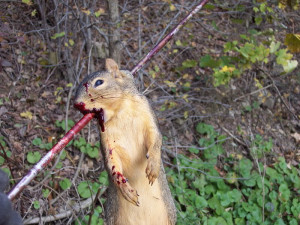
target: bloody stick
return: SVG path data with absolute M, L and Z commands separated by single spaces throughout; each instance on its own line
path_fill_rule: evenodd
M 39 162 L 29 171 L 25 177 L 23 177 L 21 181 L 9 192 L 8 197 L 9 199 L 13 200 L 16 196 L 16 195 L 22 191 L 25 187 L 42 169 L 46 167 L 55 156 L 57 154 L 72 140 L 75 135 L 76 134 L 93 118 L 95 114 L 93 113 L 88 113 L 90 114 L 85 114 L 82 119 L 75 124 L 65 135 Z
M 174 27 L 169 34 L 168 34 L 151 50 L 144 58 L 140 60 L 136 66 L 131 70 L 131 73 L 134 74 L 144 66 L 146 62 L 147 62 L 154 56 L 158 53 L 160 49 L 164 47 L 169 40 L 173 37 L 186 22 L 203 7 L 208 1 L 209 0 L 204 0 L 194 7 L 192 11 L 191 11 Z
M 95 116 L 95 113 L 89 113 L 84 115 L 82 119 L 74 125 L 58 143 L 38 162 L 27 174 L 8 194 L 8 199 L 13 200 L 25 187 L 40 171 L 46 167 L 55 156 L 57 154 L 63 149 L 84 126 Z M 170 33 L 165 36 L 144 58 L 140 60 L 138 64 L 131 70 L 131 73 L 134 74 L 141 69 L 143 65 L 151 59 L 161 48 L 165 46 L 168 41 L 173 37 L 186 22 L 206 4 L 209 0 L 203 0 L 190 12 L 172 29 Z

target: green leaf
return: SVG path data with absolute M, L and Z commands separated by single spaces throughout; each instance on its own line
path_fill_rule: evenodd
M 48 197 L 50 194 L 50 190 L 48 189 L 42 189 L 43 196 L 44 198 L 48 198 Z
M 231 202 L 235 202 L 237 203 L 241 200 L 242 196 L 241 192 L 239 190 L 235 189 L 232 189 L 234 190 L 228 192 L 227 194 L 229 197 L 231 201 Z
M 77 188 L 78 190 L 79 195 L 83 198 L 88 198 L 92 196 L 92 193 L 90 185 L 87 181 L 82 181 L 78 186 Z
M 105 185 L 103 186 L 108 186 L 109 182 L 108 179 L 108 175 L 107 171 L 104 171 L 100 173 L 99 180 L 100 184 Z
M 210 136 L 214 134 L 215 134 L 214 127 L 210 125 L 203 123 L 198 123 L 196 127 L 196 131 L 201 134 L 206 134 Z
M 39 209 L 40 207 L 40 202 L 37 200 L 36 199 L 33 203 L 33 205 L 35 209 Z
M 64 190 L 65 190 L 71 187 L 71 181 L 68 179 L 66 178 L 60 181 L 59 182 L 60 187 Z
M 291 194 L 291 190 L 290 192 L 288 185 L 286 183 L 282 183 L 279 187 L 279 191 L 280 193 L 279 197 L 283 202 L 287 202 L 289 199 Z
M 194 199 L 195 199 L 195 207 L 198 209 L 202 209 L 206 207 L 207 207 L 208 203 L 207 202 L 203 197 L 196 195 Z
M 41 146 L 39 145 L 43 143 L 42 142 L 41 138 L 36 138 L 32 140 L 32 144 L 36 146 Z
M 281 43 L 280 42 L 276 42 L 272 41 L 270 45 L 270 53 L 272 53 L 272 54 L 276 52 L 280 46 Z
M 201 57 L 200 62 L 200 66 L 203 67 L 215 68 L 219 66 L 220 65 L 220 61 L 217 61 L 211 58 L 211 56 L 207 54 L 208 55 L 204 55 L 206 56 Z
M 89 156 L 89 157 L 93 158 L 97 158 L 99 155 L 99 151 L 97 147 L 91 147 L 87 149 L 87 153 Z
M 275 208 L 274 204 L 271 202 L 267 202 L 265 205 L 265 209 L 270 212 L 273 212 Z
M 57 38 L 65 36 L 65 32 L 61 32 L 59 33 L 55 33 L 52 37 L 51 35 L 51 39 L 57 39 Z
M 40 159 L 41 158 L 41 154 L 37 151 L 33 152 L 31 151 L 27 153 L 27 161 L 32 164 L 33 164 L 37 163 Z
M 192 153 L 197 154 L 199 153 L 199 149 L 198 149 L 194 147 L 190 147 L 188 150 Z
M 258 17 L 255 17 L 255 22 L 257 26 L 259 26 L 263 20 L 264 19 L 260 16 L 256 16 Z
M 297 68 L 298 62 L 297 60 L 288 60 L 286 64 L 287 65 L 283 65 L 284 72 L 288 73 L 291 72 L 296 68 Z
M 185 68 L 190 68 L 198 66 L 197 65 L 197 61 L 196 60 L 192 60 L 189 59 L 185 60 L 183 63 L 182 61 L 182 66 Z
M 227 222 L 221 217 L 210 217 L 208 220 L 208 224 L 211 225 L 227 225 Z
M 250 173 L 252 169 L 253 165 L 253 163 L 248 159 L 243 158 L 243 159 L 240 160 L 239 165 L 239 173 L 245 178 L 250 178 Z
M 29 6 L 33 5 L 32 4 L 32 1 L 30 0 L 22 0 L 22 3 L 24 3 L 28 5 Z
M 277 63 L 284 66 L 285 65 L 287 65 L 287 61 L 291 59 L 292 58 L 292 54 L 287 53 L 287 49 L 281 49 L 277 52 L 276 53 L 277 56 L 276 61 Z

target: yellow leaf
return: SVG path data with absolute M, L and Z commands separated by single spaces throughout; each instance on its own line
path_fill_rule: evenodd
M 173 83 L 175 82 L 168 81 L 164 81 L 165 85 L 166 83 L 170 88 L 174 88 L 177 86 Z
M 32 1 L 30 0 L 22 0 L 22 3 L 24 3 L 28 5 L 29 6 L 33 5 L 32 4 Z
M 187 119 L 188 117 L 188 111 L 185 111 L 184 114 L 184 119 Z
M 97 18 L 98 17 L 103 14 L 104 14 L 105 10 L 103 8 L 99 8 L 94 14 Z
M 183 75 L 183 79 L 188 79 L 189 77 L 189 73 L 188 75 L 187 73 Z
M 31 120 L 33 116 L 31 112 L 30 111 L 27 111 L 20 113 L 20 116 L 26 118 L 26 119 L 30 119 Z
M 184 94 L 182 98 L 187 102 L 189 102 L 188 98 L 188 94 Z
M 82 9 L 81 11 L 86 14 L 89 15 L 91 14 L 91 11 L 90 10 Z
M 286 34 L 285 40 L 284 43 L 292 53 L 299 53 L 300 51 L 300 34 Z
M 177 8 L 173 5 L 175 4 L 170 4 L 170 11 L 175 11 L 176 9 Z
M 34 17 L 36 15 L 37 11 L 35 8 L 31 13 L 31 16 Z
M 74 41 L 71 39 L 69 39 L 69 43 L 72 47 L 74 45 Z
M 232 67 L 224 66 L 221 70 L 221 72 L 232 72 L 236 69 L 233 67 Z

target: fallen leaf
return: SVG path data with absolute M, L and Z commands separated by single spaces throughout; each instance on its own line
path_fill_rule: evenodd
M 296 142 L 300 142 L 300 134 L 298 133 L 293 133 L 295 134 L 290 135 L 295 138 Z
M 1 116 L 7 112 L 9 111 L 5 108 L 7 107 L 2 106 L 0 109 L 0 116 Z
M 20 112 L 20 116 L 31 120 L 33 116 L 31 112 L 30 111 L 26 111 L 21 113 Z

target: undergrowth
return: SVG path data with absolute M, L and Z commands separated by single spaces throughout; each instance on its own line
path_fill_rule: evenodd
M 192 158 L 184 155 L 180 155 L 174 159 L 174 165 L 177 165 L 176 169 L 166 168 L 167 175 L 172 193 L 175 199 L 178 212 L 178 220 L 177 224 L 226 225 L 237 224 L 241 225 L 272 224 L 280 225 L 286 224 L 297 225 L 300 221 L 300 202 L 299 198 L 300 190 L 300 186 L 299 169 L 287 163 L 284 158 L 279 157 L 275 163 L 267 166 L 261 163 L 259 159 L 267 156 L 272 147 L 272 140 L 264 141 L 261 136 L 257 136 L 253 142 L 251 148 L 251 154 L 254 159 L 253 161 L 246 158 L 240 154 L 232 154 L 226 158 L 223 147 L 226 137 L 220 134 L 210 125 L 199 123 L 196 130 L 200 135 L 199 146 L 205 149 L 197 154 L 193 154 Z M 194 153 L 197 148 L 191 148 L 190 151 Z

